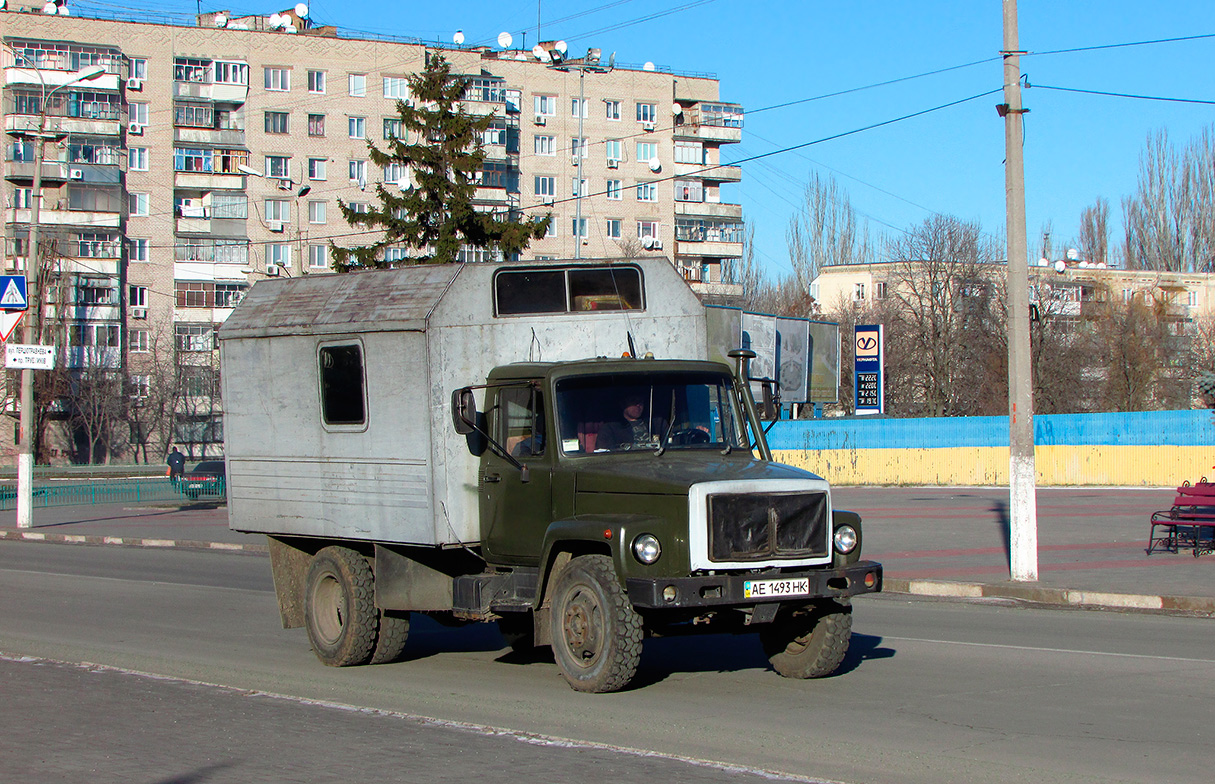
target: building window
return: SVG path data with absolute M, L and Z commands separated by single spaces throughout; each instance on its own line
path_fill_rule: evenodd
M 571 116 L 577 118 L 578 118 L 581 113 L 581 118 L 585 119 L 589 117 L 587 107 L 588 105 L 586 99 L 573 98 L 571 101 Z
M 588 236 L 587 224 L 588 218 L 575 218 L 571 220 L 571 232 L 573 236 L 584 238 Z
M 551 176 L 536 175 L 534 179 L 534 189 L 535 195 L 545 197 L 543 196 L 551 197 L 555 196 L 555 178 Z
M 266 177 L 280 179 L 290 179 L 290 157 L 286 156 L 266 156 L 265 161 L 265 167 Z
M 571 195 L 576 196 L 583 196 L 587 195 L 587 179 L 572 178 L 571 183 Z
M 348 136 L 352 139 L 366 139 L 366 118 L 352 116 L 348 118 Z
M 233 284 L 215 283 L 215 301 L 214 306 L 217 308 L 234 308 L 243 298 L 247 290 L 247 286 L 243 284 Z
M 131 397 L 137 401 L 145 400 L 150 395 L 151 387 L 150 375 L 131 375 L 128 377 L 131 393 Z
M 133 192 L 128 194 L 128 207 L 130 216 L 146 216 L 150 215 L 150 196 L 146 193 L 135 193 Z
M 551 156 L 555 155 L 555 137 L 547 135 L 538 135 L 534 137 L 534 154 L 541 155 Z
M 584 160 L 588 158 L 588 146 L 586 138 L 571 138 L 571 142 L 570 146 L 572 157 L 576 158 L 580 157 Z
M 290 88 L 290 69 L 274 67 L 266 67 L 264 70 L 264 89 L 271 91 L 288 91 Z
M 408 183 L 408 166 L 399 162 L 390 162 L 383 168 L 383 182 L 387 184 L 397 184 Z
M 642 220 L 637 222 L 637 237 L 640 239 L 647 237 L 658 237 L 658 222 Z
M 703 144 L 698 142 L 685 142 L 677 141 L 674 145 L 674 158 L 675 162 L 701 165 L 707 163 L 707 160 Z
M 149 261 L 149 240 L 145 238 L 134 238 L 129 240 L 129 261 L 134 262 L 145 262 Z
M 383 123 L 383 140 L 404 139 L 403 121 L 399 118 L 384 118 Z
M 610 139 L 605 141 L 604 145 L 606 160 L 618 162 L 623 161 L 623 144 L 621 140 L 614 140 Z
M 619 239 L 622 235 L 622 220 L 610 218 L 606 222 L 606 236 L 610 238 Z
M 326 179 L 326 167 L 327 159 L 323 158 L 308 158 L 308 178 L 311 180 L 320 180 L 322 181 Z
M 207 129 L 215 127 L 215 119 L 214 110 L 211 105 L 182 103 L 174 105 L 174 126 L 181 127 L 203 128 Z
M 637 156 L 636 160 L 640 162 L 648 162 L 658 157 L 658 146 L 656 143 L 638 142 L 636 146 Z
M 128 150 L 128 169 L 132 171 L 148 171 L 148 149 L 143 147 L 130 147 Z
M 534 102 L 535 114 L 545 116 L 554 116 L 556 113 L 556 96 L 548 95 L 534 95 Z
M 128 348 L 131 353 L 146 353 L 150 352 L 150 331 L 146 329 L 132 329 L 128 331 Z
M 194 323 L 177 323 L 175 327 L 176 349 L 182 352 L 207 352 L 214 350 L 214 328 L 212 324 Z
M 358 183 L 359 187 L 366 187 L 366 160 L 350 160 L 348 168 L 349 178 L 351 182 Z
M 351 211 L 357 214 L 365 214 L 369 212 L 370 207 L 368 203 L 362 202 L 349 202 L 347 205 Z
M 1192 290 L 1187 290 L 1187 305 L 1190 307 L 1198 307 L 1198 295 L 1196 291 Z
M 640 202 L 658 202 L 658 187 L 656 183 L 638 183 L 636 187 L 636 199 Z
M 325 71 L 313 70 L 309 70 L 307 74 L 308 82 L 308 89 L 309 93 L 322 94 L 326 93 L 326 83 L 325 79 L 326 75 Z
M 405 99 L 409 97 L 409 92 L 407 79 L 403 77 L 384 76 L 383 79 L 383 97 L 390 99 Z
M 607 199 L 612 200 L 622 200 L 622 181 L 618 179 L 607 179 L 605 193 Z
M 213 63 L 214 81 L 217 83 L 247 86 L 249 82 L 249 66 L 243 62 L 231 62 L 217 61 Z
M 284 243 L 272 243 L 267 246 L 267 264 L 279 266 L 285 268 L 291 268 L 292 254 L 292 245 Z
M 212 81 L 210 61 L 201 59 L 179 57 L 174 60 L 174 80 L 180 82 L 210 83 Z
M 85 258 L 97 258 L 116 259 L 120 257 L 121 242 L 113 235 L 101 232 L 80 232 L 73 240 L 76 246 L 77 256 Z
M 348 75 L 348 92 L 351 97 L 362 97 L 366 96 L 366 74 L 352 73 Z
M 874 283 L 874 290 L 875 298 L 879 300 L 886 299 L 887 297 L 887 283 L 884 281 L 879 281 Z
M 308 251 L 309 257 L 309 267 L 312 269 L 326 269 L 329 265 L 329 249 L 327 245 L 319 244 L 311 244 Z
M 287 112 L 273 111 L 267 111 L 263 114 L 265 118 L 264 123 L 265 133 L 270 134 L 288 134 L 288 120 L 289 116 Z
M 865 283 L 854 283 L 853 301 L 865 301 Z
M 641 122 L 652 123 L 656 122 L 657 114 L 657 104 L 649 103 L 636 103 L 636 121 Z
M 606 119 L 611 120 L 620 120 L 621 116 L 620 110 L 621 108 L 621 102 L 618 100 L 604 100 L 605 106 Z
M 147 58 L 131 58 L 128 78 L 133 79 L 147 79 Z
M 314 224 L 323 224 L 327 222 L 327 202 L 320 200 L 316 200 L 308 202 L 309 216 L 309 223 Z
M 131 285 L 128 287 L 129 297 L 129 306 L 135 308 L 146 308 L 148 300 L 148 287 L 140 285 Z
M 321 137 L 325 136 L 325 114 L 308 114 L 308 135 L 314 137 Z
M 213 192 L 210 213 L 210 217 L 216 219 L 234 219 L 245 220 L 248 216 L 248 203 L 247 196 L 243 193 L 227 193 Z
M 285 223 L 290 221 L 290 200 L 284 199 L 267 199 L 264 201 L 265 219 L 268 221 Z
M 148 126 L 149 111 L 147 102 L 128 102 L 128 122 L 133 125 Z
M 704 189 L 703 182 L 699 180 L 675 180 L 674 183 L 675 200 L 682 202 L 694 202 L 699 203 L 704 202 Z
M 212 306 L 214 299 L 214 283 L 199 281 L 175 281 L 176 308 L 204 308 Z

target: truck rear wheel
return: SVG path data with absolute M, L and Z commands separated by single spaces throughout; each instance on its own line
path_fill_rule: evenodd
M 643 636 L 642 622 L 618 581 L 610 557 L 602 555 L 585 555 L 573 558 L 556 577 L 553 590 L 552 614 L 554 658 L 564 677 L 574 690 L 600 693 L 616 691 L 625 686 L 635 675 L 640 659 Z
M 349 548 L 332 546 L 323 549 L 314 556 L 308 571 L 305 592 L 305 626 L 315 654 L 325 664 L 331 666 L 346 666 L 364 664 L 370 660 L 376 645 L 379 618 L 374 602 L 374 580 L 370 566 L 364 557 Z
M 759 634 L 765 652 L 774 670 L 784 677 L 805 679 L 823 677 L 832 674 L 843 661 L 850 643 L 852 620 L 850 599 L 828 600 L 787 611 L 782 610 L 774 622 L 761 628 Z
M 410 626 L 410 618 L 408 612 L 384 610 L 379 613 L 378 630 L 375 647 L 369 663 L 374 665 L 388 663 L 395 661 L 399 658 L 404 649 L 408 637 Z

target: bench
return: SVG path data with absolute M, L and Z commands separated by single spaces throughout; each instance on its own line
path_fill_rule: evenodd
M 1215 484 L 1208 483 L 1205 477 L 1193 486 L 1188 481 L 1176 489 L 1176 495 L 1171 509 L 1154 512 L 1151 517 L 1151 527 L 1146 551 L 1148 555 L 1159 549 L 1175 553 L 1181 548 L 1192 548 L 1195 557 L 1207 552 L 1215 552 Z

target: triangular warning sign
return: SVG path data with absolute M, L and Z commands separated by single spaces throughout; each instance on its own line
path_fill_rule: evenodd
M 15 310 L 21 310 L 27 308 L 27 304 L 26 297 L 19 287 L 15 278 L 10 277 L 7 282 L 7 286 L 0 298 L 0 308 Z
M 22 319 L 26 311 L 0 311 L 0 339 L 6 342 L 15 330 L 18 324 Z

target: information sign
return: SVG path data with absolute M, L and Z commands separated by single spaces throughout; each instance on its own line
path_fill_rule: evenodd
M 5 367 L 10 368 L 25 368 L 49 370 L 54 368 L 55 360 L 55 346 L 20 344 L 6 344 L 5 349 Z
M 883 334 L 882 325 L 857 325 L 855 329 L 854 356 L 854 366 L 855 414 L 860 415 L 885 414 Z

